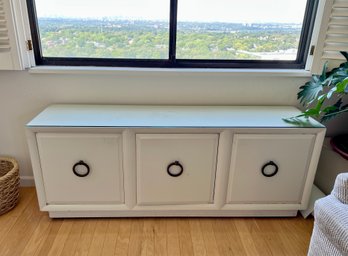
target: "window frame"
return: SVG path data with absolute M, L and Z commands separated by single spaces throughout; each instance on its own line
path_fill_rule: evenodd
M 233 60 L 203 59 L 176 59 L 176 44 L 177 22 L 177 14 L 178 0 L 170 0 L 169 33 L 169 55 L 168 59 L 137 59 L 115 58 L 95 58 L 55 57 L 43 57 L 41 49 L 41 44 L 35 4 L 35 0 L 26 0 L 27 4 L 30 28 L 31 32 L 35 61 L 37 66 L 45 65 L 48 66 L 81 66 L 114 67 L 127 67 L 150 68 L 229 68 L 258 69 L 305 69 L 307 58 L 309 51 L 318 5 L 318 0 L 307 0 L 305 11 L 296 60 L 243 60 L 239 59 Z

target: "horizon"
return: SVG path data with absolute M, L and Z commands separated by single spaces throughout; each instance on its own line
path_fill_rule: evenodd
M 58 16 L 54 17 L 38 17 L 38 20 L 45 19 L 57 19 L 76 20 L 80 20 L 101 21 L 134 21 L 155 22 L 164 22 L 169 23 L 168 21 L 164 20 L 158 20 L 152 19 L 154 20 L 140 19 L 142 18 L 136 19 L 126 18 L 114 16 L 115 17 L 71 17 Z M 287 24 L 296 25 L 300 25 L 303 23 L 287 22 L 289 23 L 275 22 L 238 22 L 218 21 L 179 21 L 176 23 L 211 23 L 232 24 L 240 24 L 244 25 L 245 24 L 281 24 L 279 25 Z
M 217 22 L 240 23 L 267 23 L 271 22 L 282 23 L 302 23 L 306 6 L 307 0 L 245 0 L 241 1 L 229 0 L 218 0 L 203 2 L 200 0 L 187 0 L 178 3 L 178 22 Z M 170 0 L 101 0 L 97 1 L 91 0 L 36 0 L 36 9 L 38 17 L 51 17 L 82 18 L 91 17 L 95 18 L 106 17 L 121 17 L 125 19 L 158 20 L 169 21 L 169 14 Z M 200 11 L 195 11 L 198 5 Z

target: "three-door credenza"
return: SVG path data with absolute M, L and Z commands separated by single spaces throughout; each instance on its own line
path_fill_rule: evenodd
M 40 209 L 49 212 L 50 217 L 121 217 L 144 216 L 295 216 L 299 210 L 307 207 L 321 149 L 325 133 L 325 127 L 310 118 L 291 125 L 282 119 L 300 114 L 297 108 L 286 106 L 156 106 L 100 105 L 72 105 L 58 104 L 47 108 L 27 124 L 27 136 Z

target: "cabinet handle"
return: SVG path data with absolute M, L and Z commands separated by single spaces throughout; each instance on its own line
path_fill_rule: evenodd
M 175 161 L 171 163 L 170 163 L 167 168 L 167 172 L 170 176 L 174 177 L 178 177 L 179 176 L 183 173 L 184 169 L 182 165 L 178 162 L 180 161 Z M 181 169 L 180 170 L 179 172 L 175 172 L 173 173 L 171 169 L 175 169 L 171 167 L 175 167 L 173 166 L 177 166 Z
M 271 177 L 276 175 L 278 171 L 278 165 L 276 164 L 272 161 L 269 162 L 263 165 L 262 170 L 262 174 L 266 177 Z M 274 169 L 273 172 L 269 172 L 268 170 L 266 173 L 266 169 L 270 168 L 268 167 L 272 167 Z
M 81 160 L 82 161 L 80 161 L 75 164 L 74 165 L 72 169 L 74 174 L 79 177 L 87 177 L 85 176 L 89 175 L 90 171 L 90 167 L 85 162 Z M 82 166 L 84 170 L 85 169 L 82 173 L 81 170 L 77 170 L 80 169 L 77 167 Z

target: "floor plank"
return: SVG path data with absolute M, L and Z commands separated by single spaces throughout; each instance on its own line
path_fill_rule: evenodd
M 38 208 L 37 204 L 37 200 L 35 197 L 31 197 L 29 203 L 22 213 L 23 214 L 19 215 L 16 221 L 13 225 L 8 231 L 5 238 L 2 241 L 0 249 L 0 256 L 13 255 L 20 255 L 23 250 L 37 227 L 40 221 L 42 214 L 36 209 Z
M 97 221 L 93 219 L 87 219 L 85 225 L 83 226 L 79 240 L 79 242 L 77 245 L 74 256 L 83 256 L 88 255 L 89 249 L 91 245 L 95 230 L 96 229 Z
M 166 221 L 164 218 L 160 218 L 155 221 L 155 227 L 154 225 L 155 231 L 155 255 L 160 255 L 167 256 L 167 230 Z
M 144 219 L 144 223 L 143 232 L 144 233 L 142 250 L 140 255 L 143 256 L 154 256 L 155 254 L 155 219 L 153 218 L 147 218 L 149 219 Z
M 207 254 L 206 249 L 204 243 L 204 241 L 202 231 L 200 225 L 200 221 L 197 217 L 197 219 L 190 219 L 189 222 L 191 236 L 193 248 L 193 255 L 202 256 L 208 255 Z
M 25 188 L 20 190 L 19 202 L 17 206 L 13 209 L 0 217 L 0 245 L 4 242 L 1 240 L 5 239 L 9 231 L 26 208 L 31 201 L 35 196 L 35 192 L 33 189 Z
M 115 251 L 115 255 L 119 256 L 123 256 L 128 255 L 129 244 L 131 231 L 132 224 L 132 220 L 130 219 L 124 219 L 121 223 L 117 238 L 116 246 Z
M 179 219 L 173 218 L 166 220 L 167 230 L 166 228 L 167 238 L 167 255 L 170 256 L 180 256 L 180 246 L 178 228 L 178 223 Z
M 51 220 L 50 228 L 49 229 L 46 238 L 45 236 L 45 240 L 40 248 L 38 248 L 38 253 L 34 254 L 36 255 L 41 256 L 47 256 L 52 247 L 53 244 L 55 240 L 59 230 L 64 220 Z
M 48 216 L 47 215 L 43 215 L 37 227 L 34 232 L 23 251 L 22 255 L 25 256 L 35 255 L 39 252 L 39 248 L 41 248 L 42 247 L 45 240 L 49 233 L 52 222 Z
M 202 235 L 204 240 L 204 244 L 206 249 L 207 255 L 212 256 L 220 255 L 219 254 L 219 252 L 215 237 L 213 229 L 213 220 L 209 218 L 205 218 L 207 219 L 201 219 L 200 222 L 200 226 L 202 231 Z
M 59 229 L 57 234 L 49 251 L 48 256 L 54 256 L 61 255 L 62 251 L 63 251 L 64 247 L 72 228 L 73 224 L 73 220 L 67 219 L 66 221 L 65 219 Z
M 184 219 L 184 218 L 178 220 L 178 231 L 179 235 L 180 251 L 181 256 L 192 256 L 193 254 L 193 246 L 191 232 L 189 224 L 189 219 Z
M 256 247 L 256 245 L 252 236 L 250 226 L 248 226 L 248 222 L 246 219 L 240 218 L 238 218 L 234 220 L 234 224 L 237 231 L 240 237 L 243 247 L 243 248 L 247 255 L 256 255 L 254 256 L 263 255 L 259 253 Z
M 120 227 L 120 222 L 122 221 L 115 219 L 110 219 L 108 222 L 108 226 L 106 231 L 102 254 L 104 256 L 112 256 L 115 254 L 115 250 Z
M 95 256 L 102 255 L 102 252 L 105 238 L 106 234 L 106 231 L 108 227 L 108 220 L 104 219 L 99 219 L 97 221 L 95 230 L 89 250 L 88 255 L 91 256 Z
M 98 219 L 50 219 L 47 213 L 39 211 L 35 190 L 31 188 L 21 188 L 21 200 L 16 208 L 0 217 L 0 256 L 13 255 L 38 256 L 57 255 L 103 255 L 107 256 L 116 255 L 165 256 L 206 255 L 210 256 L 237 255 L 263 256 L 274 255 L 306 256 L 313 226 L 313 217 L 305 220 L 301 217 L 289 218 L 120 218 Z
M 67 256 L 74 255 L 74 254 L 79 243 L 83 228 L 86 223 L 85 221 L 81 219 L 78 219 L 73 221 L 73 224 L 64 245 L 63 249 L 61 253 L 62 256 Z

